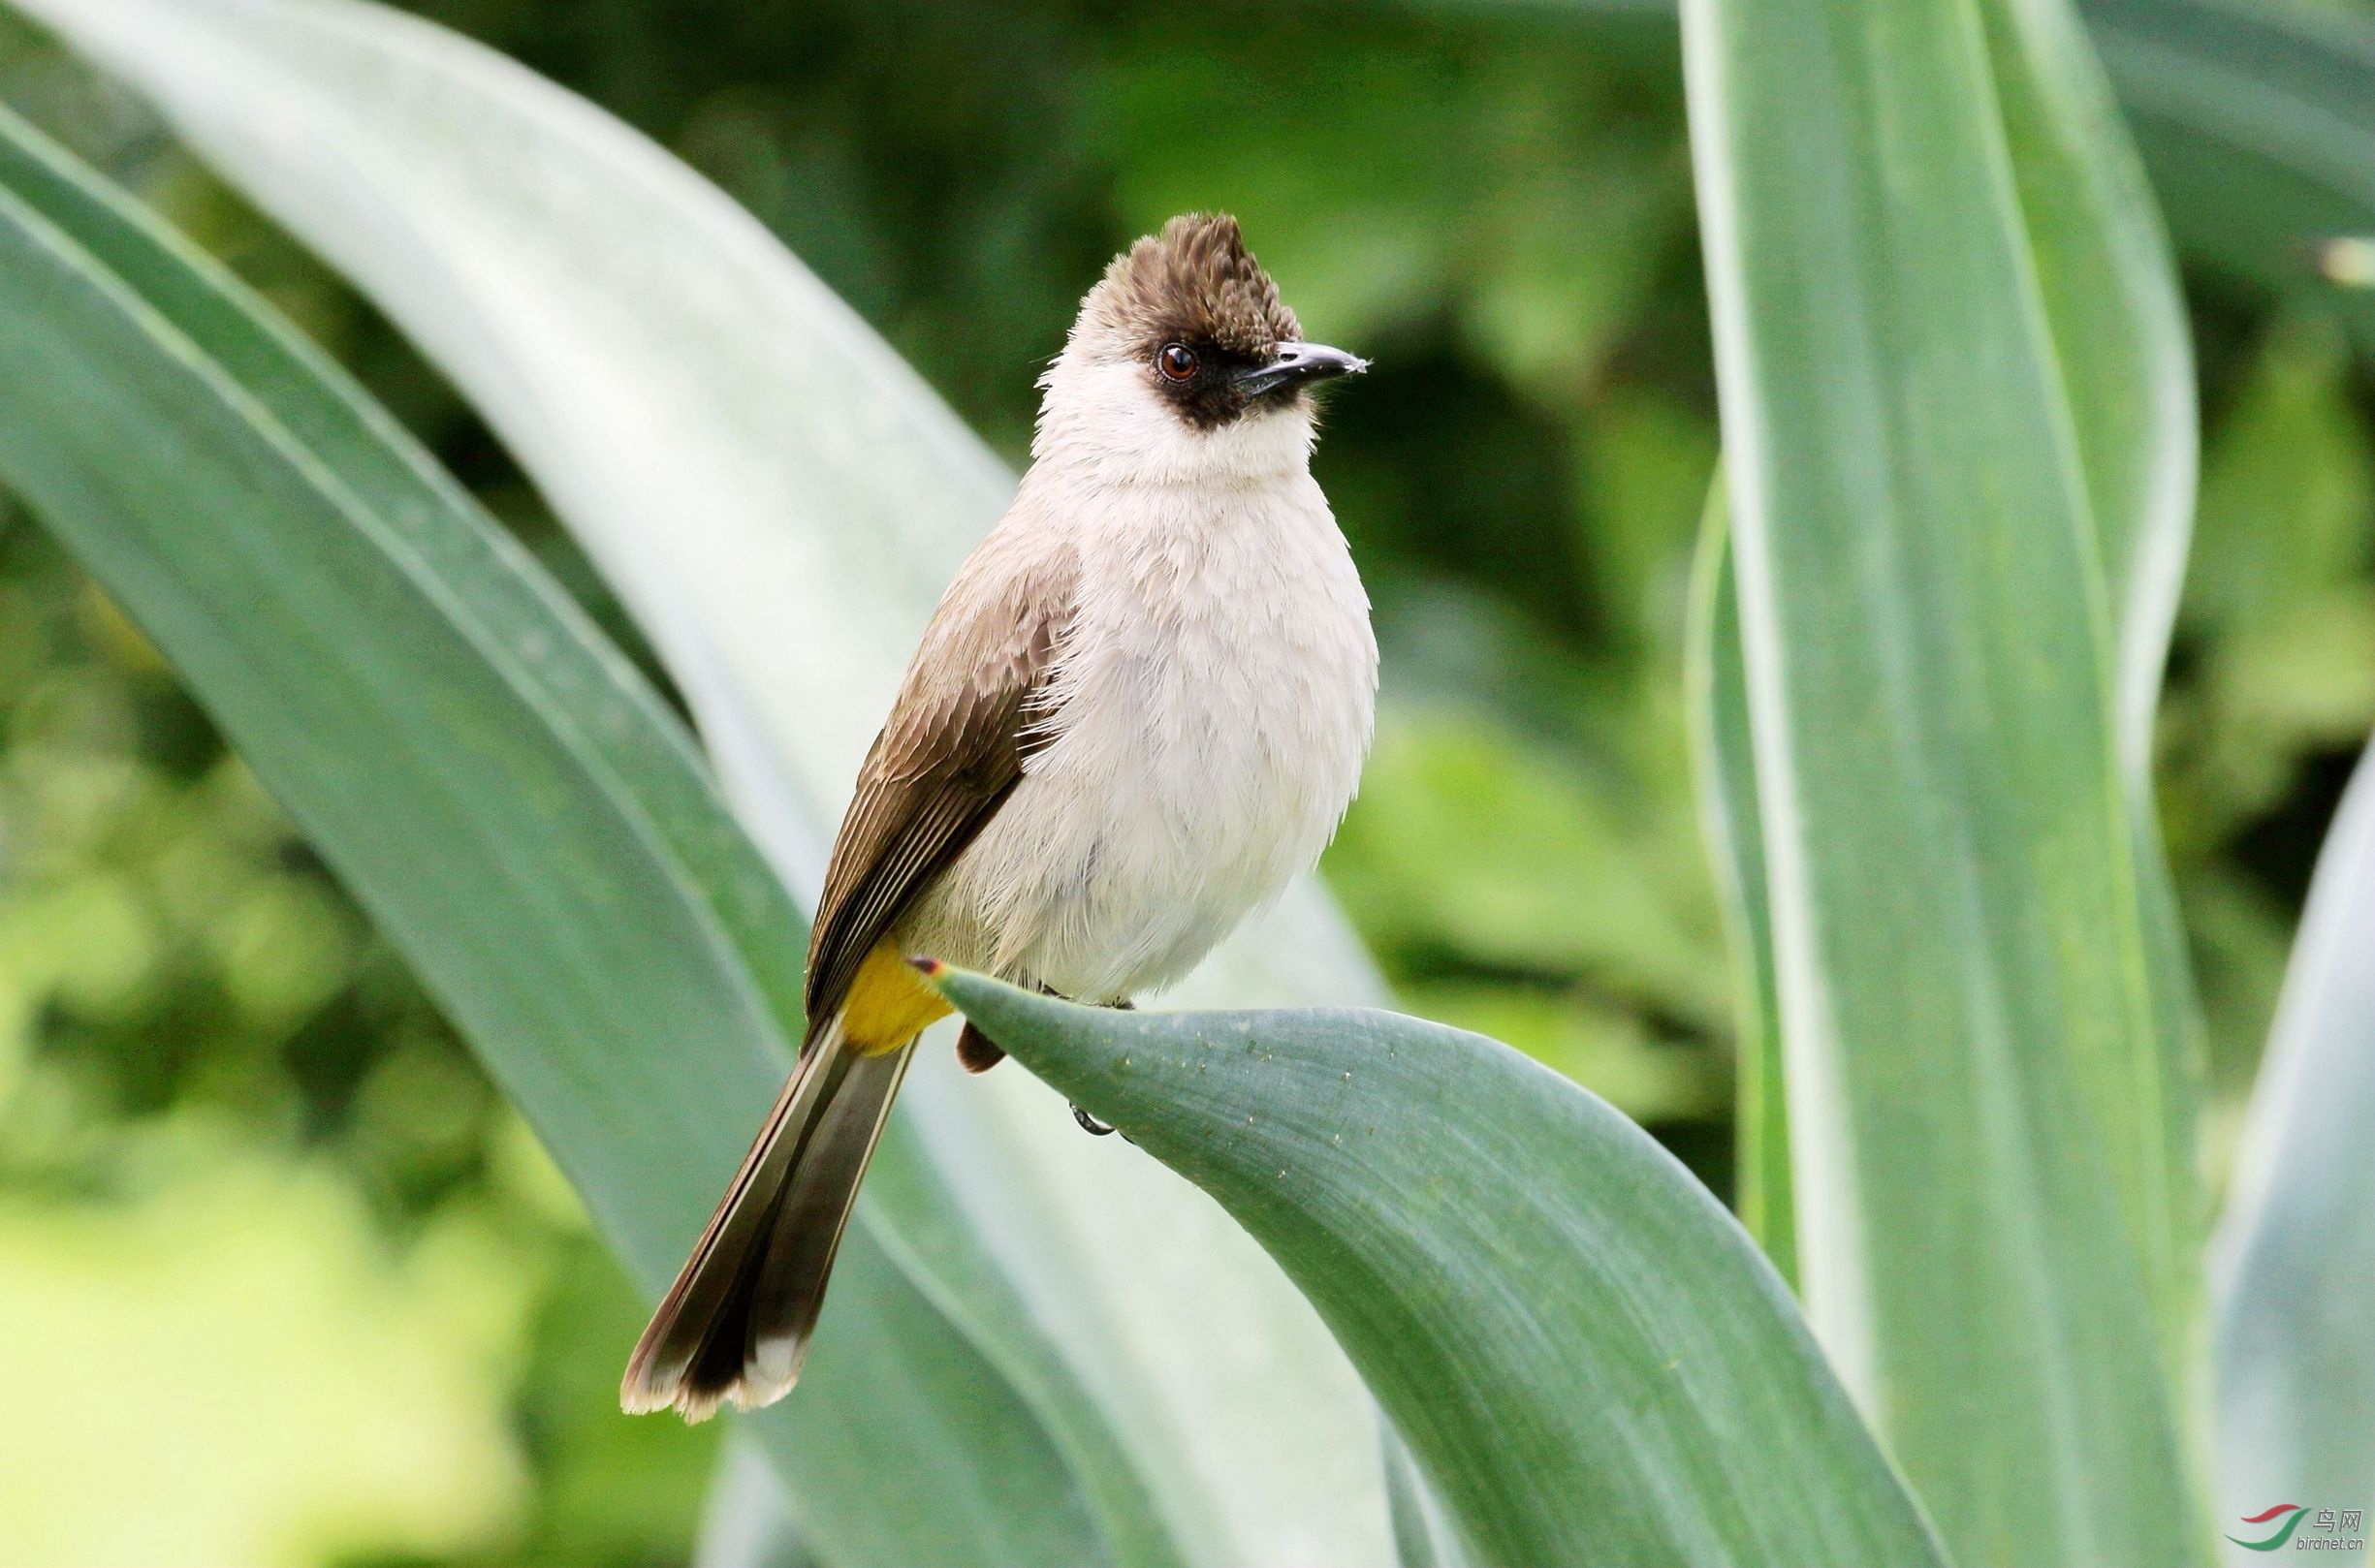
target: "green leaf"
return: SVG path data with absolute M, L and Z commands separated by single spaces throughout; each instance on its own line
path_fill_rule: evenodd
M 2369 746 L 2344 798 L 2321 856 L 2248 1117 L 2216 1255 L 2220 1299 L 2217 1325 L 2222 1517 L 2231 1521 L 2298 1495 L 2311 1506 L 2357 1505 L 2375 1490 L 2375 1162 L 2367 1158 L 2369 1122 L 2375 1121 L 2375 746 Z
M 2188 320 L 2166 235 L 2143 172 L 2086 40 L 2064 4 L 2016 1 L 1986 10 L 1997 110 L 2019 205 L 2020 263 L 2034 271 L 2035 305 L 2051 339 L 2045 347 L 2066 411 L 2110 613 L 2120 756 L 2138 811 L 2149 811 L 2152 721 L 2183 576 L 2198 477 L 2198 413 Z
M 2194 1371 L 2193 1005 L 2142 786 L 2144 740 L 2193 476 L 2185 346 L 2166 257 L 2104 90 L 2068 12 L 2051 3 L 1689 0 L 1684 42 L 1714 309 L 1744 647 L 1787 1073 L 1801 1283 L 1817 1329 L 1963 1560 L 2198 1560 L 2203 1548 L 2187 1465 Z
M 750 1444 L 730 1443 L 715 1469 L 700 1533 L 700 1543 L 689 1568 L 826 1568 L 790 1526 L 785 1498 L 768 1457 Z
M 1468 1568 L 1473 1557 L 1437 1494 L 1419 1472 L 1417 1462 L 1389 1422 L 1381 1420 L 1379 1431 L 1386 1486 L 1400 1568 Z
M 0 469 L 168 653 L 247 760 L 422 974 L 570 1173 L 603 1229 L 649 1288 L 666 1281 L 780 1072 L 796 1012 L 799 920 L 716 799 L 684 737 L 652 694 L 541 574 L 387 418 L 216 267 L 104 190 L 10 117 L 0 129 L 0 357 L 25 385 L 0 408 Z M 796 1484 L 803 1522 L 844 1562 L 1072 1561 L 1104 1553 L 1067 1464 L 1015 1393 L 866 1237 L 852 1234 L 829 1335 L 840 1349 L 804 1387 L 805 1409 L 764 1423 L 769 1447 Z M 867 1454 L 929 1453 L 947 1472 L 944 1491 L 889 1509 Z
M 2375 238 L 2375 23 L 2360 7 L 2301 0 L 2082 0 L 2077 8 L 2113 85 L 2177 244 L 2189 261 L 2277 298 L 2311 299 L 2350 320 L 2361 351 L 2375 346 L 2375 295 L 2361 279 L 2335 289 L 2321 275 L 2320 251 L 2332 238 Z M 1492 9 L 1557 15 L 1640 39 L 1645 23 L 1672 13 L 1668 0 L 1497 0 Z M 1434 0 L 1438 9 L 1477 12 L 1476 0 Z
M 752 220 L 662 150 L 586 103 L 451 32 L 374 6 L 273 0 L 39 0 L 23 8 L 154 96 L 183 135 L 257 202 L 351 276 L 473 400 L 616 586 L 685 694 L 742 822 L 794 887 L 813 891 L 849 785 L 919 631 L 956 564 L 1008 502 L 1012 477 L 887 347 Z M 1144 1480 L 1164 1528 L 1190 1561 L 1373 1564 L 1392 1552 L 1370 1402 L 1312 1311 L 1235 1226 L 1146 1161 L 1118 1160 L 1079 1134 L 1061 1103 L 1021 1073 L 967 1080 L 929 1042 L 894 1118 L 912 1133 L 887 1150 L 863 1208 L 917 1283 L 1025 1393 L 1103 1496 Z M 1325 896 L 1306 882 L 1180 991 L 1253 1002 L 1375 999 L 1379 983 Z M 768 1097 L 755 1094 L 732 1129 L 746 1132 Z M 951 1215 L 971 1242 L 947 1247 Z
M 2375 235 L 2375 23 L 2347 8 L 2240 0 L 2089 0 L 2086 12 L 2179 243 L 2191 259 L 2282 297 L 2314 297 L 2344 308 L 2363 346 L 2375 341 L 2375 295 L 2326 288 L 2315 266 L 2315 246 L 2335 235 Z
M 1736 1206 L 1742 1221 L 1786 1279 L 1795 1283 L 1797 1261 L 1788 1117 L 1767 882 L 1726 505 L 1720 472 L 1710 489 L 1692 586 L 1685 671 L 1695 777 L 1703 826 L 1733 959 L 1737 1020 Z
M 1572 1082 L 1489 1039 L 1373 1010 L 1140 1014 L 1069 1006 L 964 971 L 940 970 L 936 983 L 968 1017 L 1041 1077 L 1212 1196 L 1256 1238 L 1312 1300 L 1384 1407 L 1423 1477 L 1479 1560 L 1504 1564 L 1936 1563 L 1943 1560 L 1918 1513 L 1831 1374 L 1778 1276 L 1716 1200 L 1648 1135 Z

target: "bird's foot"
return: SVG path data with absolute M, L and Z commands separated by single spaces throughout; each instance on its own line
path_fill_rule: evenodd
M 1102 1137 L 1110 1135 L 1116 1131 L 1115 1126 L 1104 1122 L 1086 1112 L 1074 1104 L 1070 1109 L 1077 1123 L 1087 1132 L 1093 1136 Z M 1103 1004 L 1112 1010 L 1134 1011 L 1134 1002 L 1126 997 Z

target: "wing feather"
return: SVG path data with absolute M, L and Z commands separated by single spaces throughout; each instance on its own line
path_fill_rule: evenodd
M 808 971 L 807 1007 L 812 1035 L 844 998 L 865 956 L 929 885 L 985 827 L 1023 776 L 1024 766 L 1054 724 L 1052 673 L 1071 622 L 1077 575 L 1067 549 L 1048 549 L 1034 531 L 1000 529 L 970 558 L 942 601 L 907 673 L 890 717 L 871 749 L 833 852 L 813 929 Z

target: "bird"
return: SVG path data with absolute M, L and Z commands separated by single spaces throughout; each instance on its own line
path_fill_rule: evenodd
M 1123 1007 L 1186 976 L 1227 933 L 1316 862 L 1354 796 L 1373 735 L 1379 664 L 1365 586 L 1309 461 L 1316 440 L 1314 387 L 1369 367 L 1359 357 L 1309 340 L 1229 214 L 1189 213 L 1129 245 L 1092 288 L 1044 376 L 1029 465 L 1009 509 L 960 568 L 930 621 L 858 777 L 815 910 L 806 981 L 807 1031 L 796 1065 L 729 1188 L 632 1353 L 620 1393 L 629 1413 L 673 1409 L 690 1422 L 780 1399 L 800 1377 L 854 1197 L 922 1030 L 951 1010 L 909 960 L 923 955 L 1082 1003 Z M 1004 1052 L 968 1023 L 957 1045 L 965 1068 L 987 1072 Z

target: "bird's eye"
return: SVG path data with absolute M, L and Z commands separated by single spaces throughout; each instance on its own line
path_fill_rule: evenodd
M 1196 373 L 1198 362 L 1196 355 L 1184 344 L 1174 342 L 1164 346 L 1156 355 L 1156 365 L 1160 373 L 1167 379 L 1174 382 L 1187 382 Z

